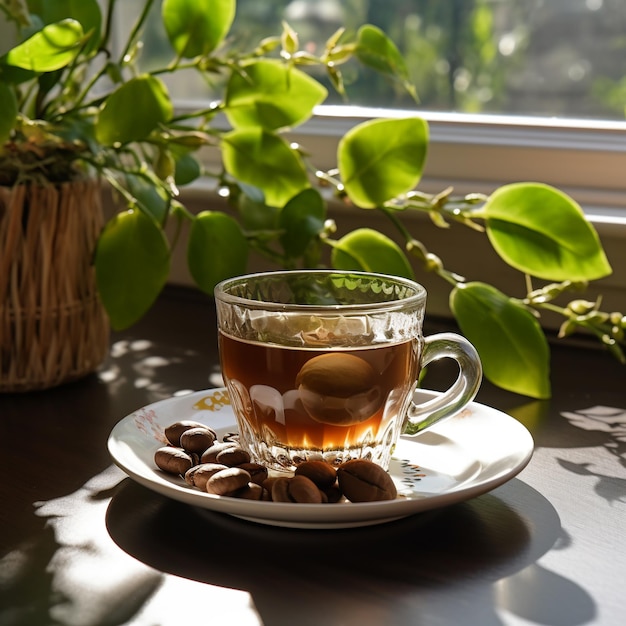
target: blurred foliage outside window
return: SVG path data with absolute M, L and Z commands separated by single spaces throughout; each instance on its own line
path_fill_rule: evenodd
M 626 10 L 622 0 L 431 0 L 252 0 L 240 0 L 230 46 L 239 49 L 252 49 L 262 37 L 279 34 L 284 19 L 299 33 L 301 46 L 314 53 L 319 52 L 326 39 L 342 26 L 351 32 L 366 22 L 377 25 L 391 37 L 404 54 L 411 78 L 418 90 L 420 110 L 431 111 L 613 120 L 623 120 L 626 112 Z M 342 65 L 350 105 L 415 109 L 415 103 L 383 78 L 358 68 Z M 142 57 L 145 68 L 162 65 L 172 58 L 167 40 L 156 19 L 146 34 Z M 202 84 L 195 72 L 169 83 L 173 96 L 181 100 L 211 98 L 211 85 Z M 136 0 L 119 3 L 119 28 L 129 27 L 138 11 Z M 327 104 L 342 104 L 342 99 L 331 90 Z M 154 10 L 158 12 L 160 3 L 155 3 Z

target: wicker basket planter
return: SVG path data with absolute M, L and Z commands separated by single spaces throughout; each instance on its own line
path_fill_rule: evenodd
M 17 392 L 48 388 L 79 378 L 96 370 L 107 354 L 109 345 L 109 324 L 97 294 L 92 259 L 96 241 L 103 224 L 100 188 L 97 182 L 92 180 L 45 186 L 20 184 L 10 188 L 0 186 L 0 392 Z

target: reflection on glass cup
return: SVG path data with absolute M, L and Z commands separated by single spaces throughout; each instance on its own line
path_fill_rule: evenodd
M 290 470 L 304 460 L 323 459 L 335 465 L 353 458 L 368 458 L 387 469 L 396 442 L 401 433 L 414 435 L 459 411 L 475 397 L 483 375 L 480 360 L 473 346 L 460 335 L 445 333 L 424 337 L 422 329 L 427 291 L 419 284 L 402 278 L 369 273 L 326 270 L 293 270 L 246 275 L 224 281 L 215 288 L 222 373 L 230 395 L 239 428 L 241 443 L 255 460 L 275 469 Z M 440 358 L 452 358 L 460 365 L 456 382 L 443 394 L 419 406 L 412 399 L 421 368 Z

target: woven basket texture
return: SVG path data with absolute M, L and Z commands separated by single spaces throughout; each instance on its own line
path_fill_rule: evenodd
M 23 184 L 0 188 L 0 392 L 20 392 L 53 387 L 79 378 L 95 371 L 107 356 L 109 345 L 109 322 L 97 294 L 93 261 L 95 245 L 103 224 L 100 187 L 96 179 L 45 186 Z

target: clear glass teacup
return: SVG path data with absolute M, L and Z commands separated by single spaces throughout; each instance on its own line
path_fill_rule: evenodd
M 215 288 L 221 368 L 239 428 L 241 444 L 255 461 L 277 470 L 291 470 L 304 460 L 324 460 L 335 465 L 354 458 L 366 458 L 387 469 L 398 437 L 403 433 L 415 435 L 463 409 L 476 395 L 482 379 L 482 366 L 476 350 L 465 338 L 450 332 L 423 337 L 423 324 L 427 294 L 424 286 L 403 278 L 370 273 L 327 270 L 292 270 L 245 275 L 220 282 Z M 449 389 L 426 403 L 416 404 L 413 394 L 422 368 L 439 358 L 453 358 L 459 365 L 458 377 Z

